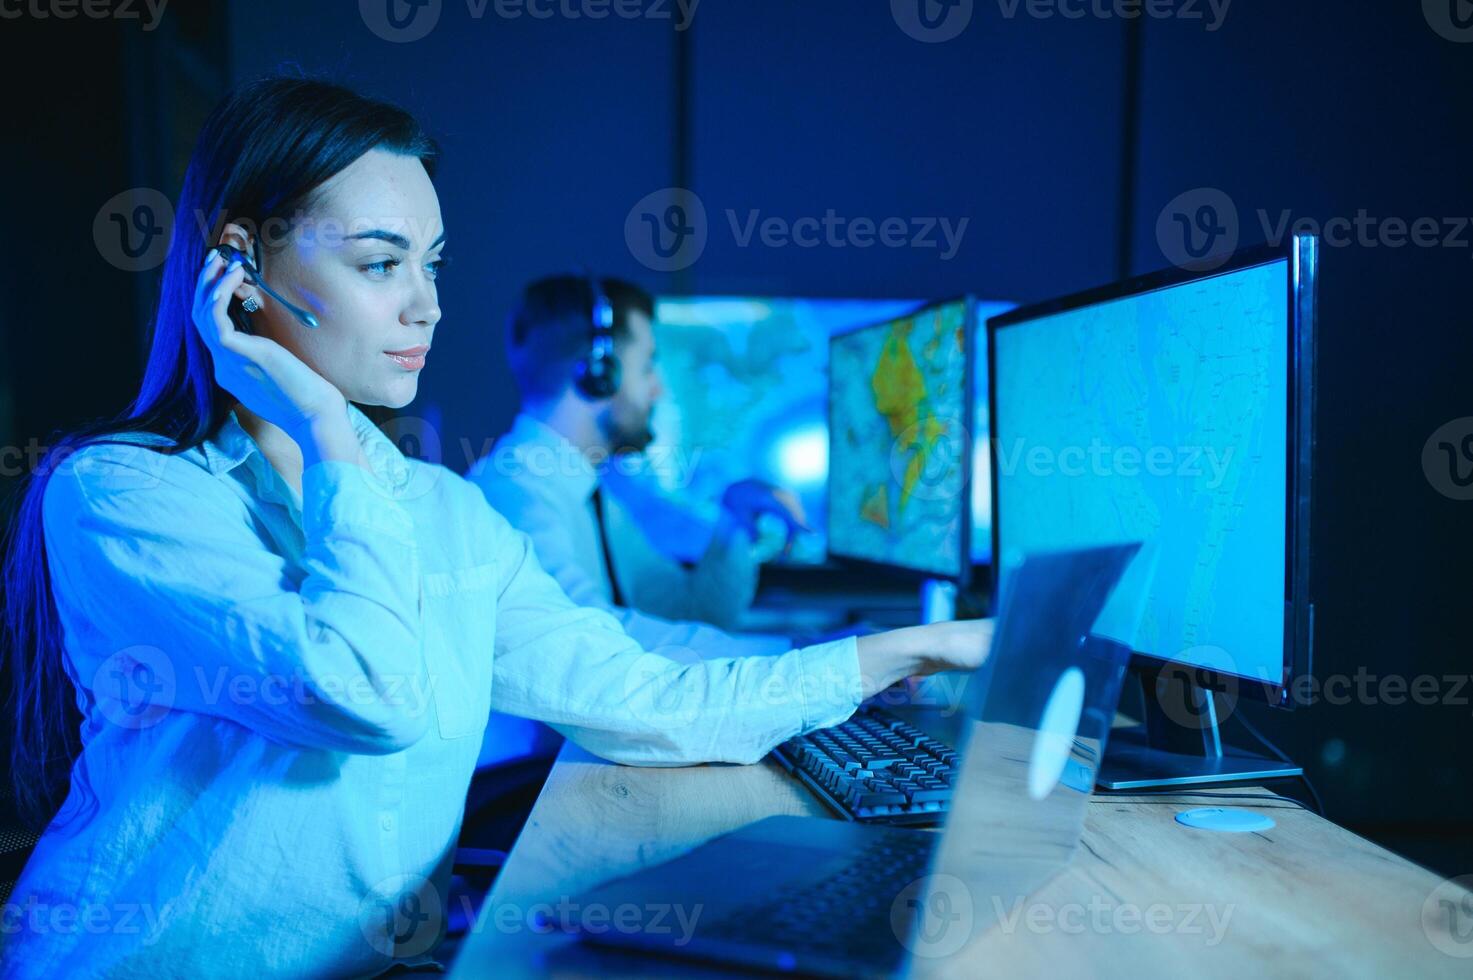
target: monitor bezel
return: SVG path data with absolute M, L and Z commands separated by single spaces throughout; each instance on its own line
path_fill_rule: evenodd
M 1200 687 L 1224 693 L 1245 694 L 1280 708 L 1293 709 L 1295 679 L 1311 677 L 1313 666 L 1314 608 L 1310 590 L 1310 533 L 1316 356 L 1315 351 L 1319 239 L 1309 234 L 1295 234 L 1288 243 L 1244 249 L 1212 269 L 1168 268 L 1048 301 L 1028 305 L 986 320 L 990 426 L 988 448 L 992 463 L 993 517 L 992 540 L 994 560 L 1000 552 L 1001 525 L 997 451 L 998 414 L 995 353 L 997 332 L 1068 311 L 1287 260 L 1285 303 L 1288 317 L 1285 536 L 1284 585 L 1284 639 L 1281 675 L 1278 681 L 1197 667 L 1144 651 L 1132 650 L 1132 669 L 1151 675 L 1168 670 Z
M 964 352 L 962 407 L 963 414 L 961 516 L 959 548 L 954 572 L 945 573 L 845 554 L 834 550 L 834 498 L 831 479 L 825 501 L 828 532 L 826 545 L 828 560 L 850 568 L 867 569 L 912 581 L 937 580 L 956 583 L 958 587 L 967 587 L 971 577 L 971 482 L 974 416 L 974 353 L 969 350 Z M 967 342 L 976 343 L 976 297 L 971 293 L 921 303 L 905 314 L 850 328 L 830 335 L 826 416 L 829 437 L 830 478 L 832 474 L 834 424 L 833 348 L 836 343 L 848 336 L 923 314 L 929 310 L 961 303 L 964 307 L 963 336 Z

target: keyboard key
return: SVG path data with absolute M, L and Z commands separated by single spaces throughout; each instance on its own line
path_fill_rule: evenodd
M 952 796 L 952 791 L 948 788 L 941 789 L 919 789 L 913 793 L 911 798 L 914 803 L 937 802 L 948 802 Z

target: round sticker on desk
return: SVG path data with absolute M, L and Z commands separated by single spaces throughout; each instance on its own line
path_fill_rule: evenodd
M 1031 754 L 1028 776 L 1029 796 L 1035 800 L 1042 800 L 1050 794 L 1058 783 L 1070 758 L 1074 740 L 1082 714 L 1085 690 L 1084 673 L 1077 667 L 1071 667 L 1059 677 L 1045 707 Z

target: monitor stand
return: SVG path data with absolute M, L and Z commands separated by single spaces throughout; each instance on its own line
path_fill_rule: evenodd
M 1112 729 L 1096 783 L 1101 789 L 1122 790 L 1236 782 L 1302 776 L 1303 768 L 1222 744 L 1217 697 L 1210 690 L 1194 685 L 1184 673 L 1132 670 L 1143 684 L 1144 725 Z

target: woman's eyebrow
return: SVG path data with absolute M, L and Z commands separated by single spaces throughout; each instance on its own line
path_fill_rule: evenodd
M 382 229 L 374 229 L 347 236 L 348 240 L 376 239 L 385 241 L 407 252 L 410 248 L 410 241 L 402 235 Z M 426 249 L 431 250 L 441 244 L 445 240 L 446 236 L 444 232 Z

